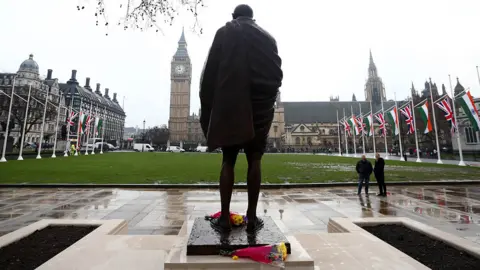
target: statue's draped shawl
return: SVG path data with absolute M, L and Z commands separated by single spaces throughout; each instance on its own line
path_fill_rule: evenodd
M 239 18 L 229 22 L 218 30 L 213 41 L 202 75 L 200 86 L 201 114 L 200 120 L 203 131 L 207 139 L 207 146 L 213 148 L 237 145 L 243 144 L 258 136 L 267 138 L 273 117 L 275 100 L 282 80 L 281 60 L 278 54 L 275 40 L 252 20 L 247 18 Z

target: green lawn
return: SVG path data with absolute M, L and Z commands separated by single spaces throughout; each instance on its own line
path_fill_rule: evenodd
M 28 159 L 21 161 L 12 160 L 6 163 L 0 163 L 0 183 L 212 183 L 216 183 L 218 178 L 222 154 L 203 153 L 108 153 L 103 155 L 94 155 L 53 159 L 49 158 L 44 158 L 40 160 Z M 324 156 L 281 154 L 265 154 L 263 162 L 263 170 L 262 175 L 264 183 L 299 183 L 355 181 L 357 177 L 354 168 L 357 159 L 334 156 Z M 445 180 L 455 180 L 480 179 L 480 168 L 468 167 L 460 167 L 453 165 L 439 165 L 435 164 L 393 161 L 387 160 L 386 173 L 386 181 Z M 241 154 L 238 159 L 236 169 L 237 181 L 245 182 L 246 168 L 245 156 Z

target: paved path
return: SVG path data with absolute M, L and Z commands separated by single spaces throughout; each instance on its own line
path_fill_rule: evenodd
M 330 217 L 366 217 L 399 216 L 410 218 L 465 238 L 480 244 L 480 187 L 457 187 L 453 186 L 439 187 L 427 186 L 425 187 L 393 187 L 389 189 L 390 195 L 386 198 L 380 198 L 373 195 L 377 187 L 372 187 L 370 196 L 357 196 L 354 188 L 325 188 L 268 190 L 261 193 L 257 214 L 271 216 L 286 235 L 327 231 L 327 224 Z M 218 211 L 220 206 L 218 192 L 214 190 L 172 190 L 149 191 L 114 189 L 0 189 L 0 236 L 44 218 L 103 219 L 128 219 L 129 234 L 154 234 L 177 235 L 185 221 L 204 216 Z M 232 199 L 232 211 L 244 212 L 247 205 L 247 192 L 235 192 Z

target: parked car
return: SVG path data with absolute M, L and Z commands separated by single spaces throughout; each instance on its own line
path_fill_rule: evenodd
M 186 151 L 184 149 L 179 147 L 180 146 L 171 146 L 169 147 L 168 147 L 166 151 L 168 152 L 177 153 L 182 153 Z
M 207 152 L 208 148 L 207 146 L 197 146 L 196 150 L 194 151 L 199 152 L 203 152 L 201 153 Z

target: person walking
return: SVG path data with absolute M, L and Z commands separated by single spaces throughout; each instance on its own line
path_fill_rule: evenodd
M 365 184 L 365 190 L 366 196 L 368 196 L 369 182 L 370 175 L 372 174 L 373 170 L 373 168 L 371 162 L 367 160 L 365 155 L 362 155 L 361 160 L 357 163 L 356 167 L 356 171 L 358 174 L 358 193 L 356 193 L 360 196 L 362 188 L 364 182 Z
M 386 187 L 384 177 L 384 169 L 385 163 L 383 158 L 381 158 L 379 153 L 376 153 L 375 158 L 374 175 L 376 179 L 377 183 L 379 187 L 379 194 L 376 196 L 387 196 L 386 191 Z

